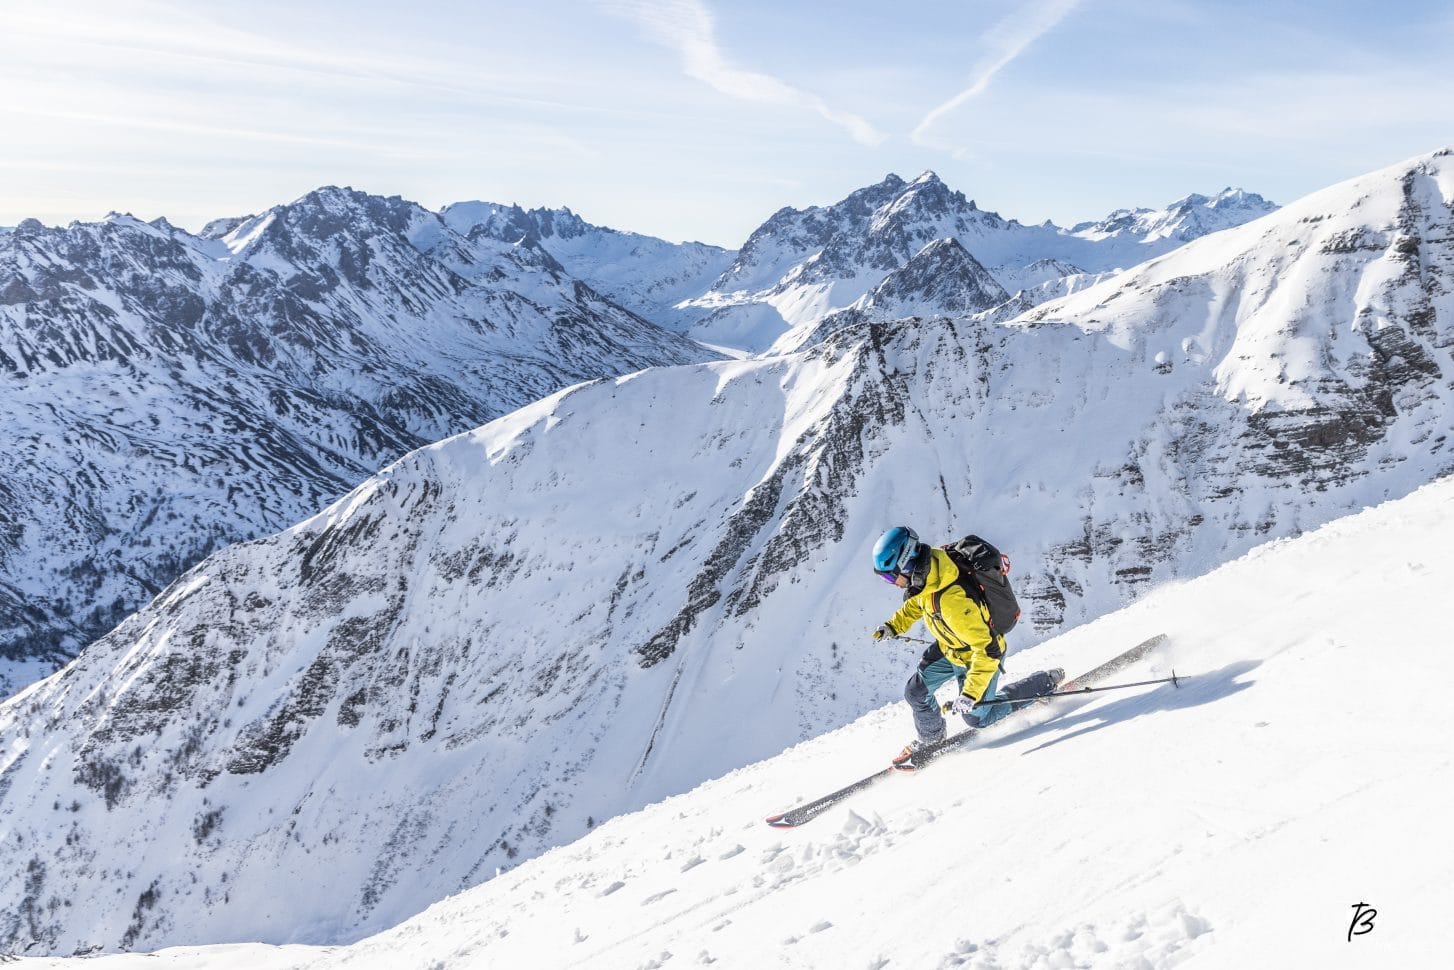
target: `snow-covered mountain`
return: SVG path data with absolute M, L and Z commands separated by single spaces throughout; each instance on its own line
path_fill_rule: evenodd
M 897 600 L 866 568 L 867 549 L 885 526 L 905 521 L 937 540 L 977 530 L 1011 553 L 1027 620 L 1014 636 L 1020 649 L 1126 602 L 1158 582 L 1200 574 L 1266 540 L 1300 532 L 1454 471 L 1448 368 L 1454 367 L 1454 162 L 1446 151 L 1336 186 L 1255 223 L 1195 241 L 1153 263 L 1002 325 L 988 316 L 859 322 L 796 355 L 665 369 L 577 386 L 401 460 L 317 517 L 282 534 L 216 553 L 62 671 L 0 707 L 0 838 L 23 849 L 0 878 L 0 940 L 35 953 L 234 940 L 343 941 L 390 926 L 436 900 L 579 837 L 600 822 L 765 757 L 896 699 L 911 656 L 866 641 Z M 1230 650 L 1247 638 L 1219 603 L 1217 636 Z
M 258 216 L 216 222 L 200 236 L 122 216 L 56 230 L 30 220 L 0 238 L 0 406 L 7 417 L 0 481 L 0 695 L 46 671 L 141 605 L 187 567 L 226 543 L 268 534 L 307 517 L 406 451 L 492 419 L 568 384 L 652 366 L 710 359 L 716 355 L 623 309 L 569 274 L 537 244 L 462 237 L 440 216 L 401 200 L 328 187 Z
M 1454 564 L 1454 480 L 1445 480 L 1292 541 L 1271 543 L 1197 581 L 1160 589 L 1137 604 L 1020 655 L 1019 671 L 1057 665 L 1080 671 L 1153 633 L 1169 633 L 1169 643 L 1118 679 L 1127 682 L 1178 673 L 1181 686 L 1162 685 L 1052 702 L 1003 723 L 965 750 L 914 776 L 888 778 L 803 827 L 784 832 L 762 824 L 763 817 L 880 770 L 903 739 L 909 717 L 900 703 L 636 813 L 611 820 L 577 841 L 445 901 L 391 930 L 347 947 L 218 946 L 81 960 L 36 960 L 34 970 L 331 970 L 480 970 L 528 965 L 586 970 L 687 965 L 734 967 L 1435 967 L 1446 961 L 1441 918 L 1454 904 L 1454 856 L 1440 838 L 1442 807 L 1454 782 L 1454 714 L 1441 693 L 1417 686 L 1449 683 L 1454 671 L 1444 616 L 1429 609 L 1347 609 L 1348 589 L 1379 605 L 1439 602 Z M 923 918 L 928 901 L 972 898 L 974 905 L 954 918 Z M 1396 711 L 1369 702 L 1398 683 Z M 1229 607 L 1252 636 L 1227 636 Z M 1370 680 L 1370 648 L 1382 673 Z
M 735 252 L 699 242 L 674 244 L 655 237 L 593 225 L 566 208 L 555 210 L 542 208 L 530 209 L 484 202 L 463 202 L 446 206 L 440 213 L 447 225 L 469 238 L 484 236 L 513 244 L 528 238 L 547 251 L 573 275 L 626 308 L 668 329 L 685 330 L 694 319 L 677 308 L 679 303 L 704 291 L 731 263 Z
M 872 312 L 877 319 L 891 319 L 933 313 L 956 316 L 968 314 L 997 305 L 1009 296 L 994 277 L 952 237 L 933 241 L 901 267 L 891 272 L 867 294 L 852 305 L 856 308 Z
M 819 339 L 829 331 L 822 325 L 827 315 L 855 304 L 934 245 L 951 239 L 995 280 L 983 293 L 1027 291 L 1021 300 L 1062 295 L 1043 284 L 1089 272 L 1103 274 L 1143 262 L 1202 235 L 1239 225 L 1276 210 L 1258 195 L 1228 189 L 1214 198 L 1192 195 L 1162 210 L 1123 210 L 1098 223 L 1087 223 L 1068 231 L 1048 222 L 1031 227 L 982 209 L 929 171 L 909 183 L 892 174 L 879 184 L 859 190 L 833 206 L 780 210 L 749 237 L 726 272 L 704 293 L 682 303 L 681 310 L 703 315 L 690 332 L 702 340 L 758 351 L 785 352 L 808 344 L 810 331 Z M 927 294 L 912 301 L 930 307 L 934 300 Z M 964 307 L 947 305 L 933 312 L 961 312 Z
M 1142 208 L 1118 210 L 1103 220 L 1078 224 L 1070 230 L 1071 234 L 1085 239 L 1098 240 L 1125 238 L 1142 245 L 1168 240 L 1183 242 L 1246 223 L 1274 211 L 1278 207 L 1259 195 L 1228 187 L 1211 197 L 1194 193 L 1160 210 Z
M 885 321 L 920 316 L 944 315 L 957 316 L 1008 305 L 1010 297 L 991 274 L 952 237 L 932 242 L 899 269 L 891 272 L 874 288 L 846 309 L 830 313 L 812 327 L 798 327 L 784 335 L 774 345 L 774 352 L 789 352 L 821 342 L 841 328 L 869 321 Z

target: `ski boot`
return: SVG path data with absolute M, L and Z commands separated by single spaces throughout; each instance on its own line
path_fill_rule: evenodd
M 919 765 L 914 760 L 915 755 L 922 750 L 938 744 L 944 739 L 940 738 L 929 740 L 917 738 L 909 742 L 896 757 L 892 760 L 891 765 L 896 770 L 909 772 L 918 770 Z

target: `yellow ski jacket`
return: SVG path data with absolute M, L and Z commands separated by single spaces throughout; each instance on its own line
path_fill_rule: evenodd
M 907 600 L 887 623 L 897 635 L 905 634 L 921 617 L 938 642 L 945 656 L 951 663 L 968 669 L 962 692 L 976 702 L 982 700 L 984 692 L 999 666 L 999 661 L 987 653 L 992 642 L 998 642 L 1000 652 L 1005 648 L 1003 637 L 991 633 L 988 608 L 970 597 L 958 582 L 959 571 L 945 551 L 931 547 L 931 559 L 924 588 Z

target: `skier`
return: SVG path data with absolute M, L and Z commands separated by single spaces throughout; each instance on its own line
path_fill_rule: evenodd
M 1064 678 L 1063 670 L 1040 671 L 999 690 L 1001 664 L 1006 648 L 1004 637 L 992 629 L 988 606 L 970 593 L 960 581 L 960 571 L 947 552 L 922 543 L 912 529 L 902 526 L 886 530 L 873 549 L 874 570 L 881 578 L 904 590 L 904 603 L 893 616 L 871 633 L 875 641 L 899 638 L 921 618 L 936 640 L 924 653 L 903 694 L 913 713 L 917 735 L 894 760 L 895 766 L 912 770 L 914 752 L 945 739 L 947 726 L 934 697 L 936 689 L 953 678 L 960 687 L 951 709 L 972 728 L 986 727 L 1039 696 L 1052 692 Z M 975 708 L 975 703 L 985 700 L 1006 701 Z

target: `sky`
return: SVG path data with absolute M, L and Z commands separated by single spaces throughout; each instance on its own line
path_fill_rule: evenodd
M 856 0 L 784 4 L 777 0 L 540 0 L 530 3 L 465 0 L 253 0 L 245 5 L 132 0 L 4 0 L 0 19 L 0 226 L 32 217 L 57 225 L 122 211 L 196 230 L 212 218 L 254 213 L 330 183 L 411 199 L 432 209 L 466 199 L 572 209 L 591 222 L 678 240 L 694 239 L 735 248 L 775 210 L 831 203 L 893 171 L 908 179 L 929 169 L 987 209 L 1024 222 L 1074 224 L 1126 206 L 1162 206 L 1187 194 L 1240 186 L 1282 203 L 1336 182 L 1454 143 L 1454 8 L 1443 2 L 1116 0 L 929 0 L 906 6 Z

